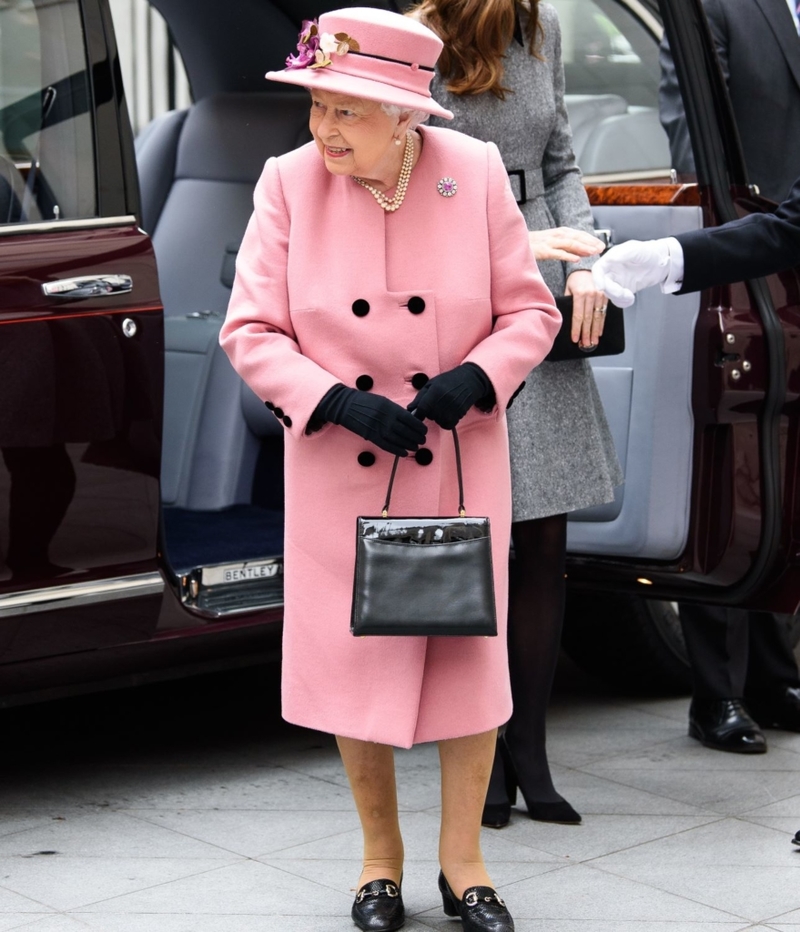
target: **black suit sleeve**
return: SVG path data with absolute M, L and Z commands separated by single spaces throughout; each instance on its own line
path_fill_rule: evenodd
M 800 177 L 791 188 L 790 196 L 780 205 L 775 213 L 755 214 L 714 228 L 689 232 L 677 236 L 684 253 L 684 278 L 680 293 L 686 293 L 717 285 L 756 278 L 800 265 Z

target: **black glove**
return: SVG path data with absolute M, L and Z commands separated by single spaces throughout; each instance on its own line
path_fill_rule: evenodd
M 431 419 L 444 429 L 452 430 L 474 404 L 491 399 L 491 403 L 481 407 L 492 407 L 494 392 L 490 381 L 481 368 L 472 363 L 466 363 L 431 378 L 419 391 L 414 399 L 408 407 L 419 419 Z
M 315 409 L 313 417 L 342 426 L 394 455 L 407 456 L 409 451 L 415 452 L 425 440 L 427 427 L 400 405 L 381 395 L 361 391 L 338 384 L 329 390 Z

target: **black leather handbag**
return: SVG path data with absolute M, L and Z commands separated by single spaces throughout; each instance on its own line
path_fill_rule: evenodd
M 389 517 L 389 508 L 399 457 L 395 457 L 383 510 L 379 517 L 357 517 L 356 561 L 350 631 L 356 636 L 497 636 L 497 629 L 489 518 L 485 517 L 467 517 L 464 505 L 461 459 L 457 433 L 453 429 L 459 492 L 459 517 Z
M 556 305 L 562 316 L 562 325 L 557 335 L 550 353 L 546 356 L 546 361 L 563 361 L 621 354 L 625 349 L 625 335 L 623 310 L 609 302 L 607 306 L 606 318 L 602 337 L 594 349 L 582 348 L 571 340 L 573 301 L 572 295 L 563 295 L 555 298 Z

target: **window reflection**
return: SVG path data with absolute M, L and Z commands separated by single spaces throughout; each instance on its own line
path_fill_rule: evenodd
M 95 175 L 92 120 L 90 110 L 90 91 L 78 0 L 1 0 L 0 5 L 0 223 L 34 222 L 41 220 L 88 218 L 96 215 Z
M 658 53 L 660 26 L 654 19 L 645 22 L 636 17 L 629 8 L 613 0 L 552 0 L 561 21 L 567 104 L 577 160 L 587 181 L 669 181 L 671 167 L 668 140 L 659 118 L 658 92 L 660 76 Z

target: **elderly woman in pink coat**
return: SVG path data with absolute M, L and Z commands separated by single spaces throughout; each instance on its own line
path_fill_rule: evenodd
M 335 734 L 363 827 L 365 859 L 351 918 L 363 930 L 398 930 L 404 921 L 401 887 L 404 853 L 397 808 L 392 747 L 438 741 L 443 779 L 439 885 L 446 914 L 461 917 L 467 932 L 508 932 L 514 923 L 485 870 L 479 843 L 481 815 L 494 753 L 496 730 L 512 713 L 504 630 L 511 500 L 505 411 L 526 375 L 548 353 L 561 320 L 529 249 L 527 232 L 496 147 L 449 130 L 418 125 L 428 114 L 451 115 L 430 97 L 429 84 L 442 44 L 430 29 L 396 14 L 365 8 L 329 12 L 306 26 L 286 69 L 266 77 L 309 88 L 312 143 L 267 163 L 254 195 L 255 208 L 238 257 L 236 279 L 220 340 L 235 368 L 285 426 L 286 521 L 284 642 L 282 676 L 283 715 L 289 722 Z M 354 570 L 356 517 L 380 508 L 395 455 L 401 456 L 393 493 L 393 514 L 450 516 L 457 511 L 457 489 L 453 442 L 448 430 L 458 423 L 469 513 L 491 517 L 498 637 L 352 637 L 349 627 Z

